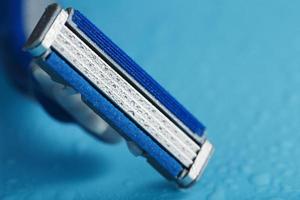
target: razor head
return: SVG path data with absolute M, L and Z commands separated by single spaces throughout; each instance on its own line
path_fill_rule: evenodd
M 35 57 L 34 62 L 38 65 L 56 81 L 73 89 L 80 94 L 83 102 L 127 140 L 130 150 L 136 155 L 141 155 L 147 158 L 148 162 L 167 178 L 176 181 L 179 186 L 187 187 L 196 182 L 203 171 L 213 151 L 213 147 L 204 135 L 205 127 L 137 64 L 102 32 L 78 11 L 71 8 L 64 10 L 56 4 L 52 4 L 46 10 L 26 44 L 24 48 Z

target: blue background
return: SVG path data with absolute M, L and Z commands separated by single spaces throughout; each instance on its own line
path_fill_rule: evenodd
M 199 184 L 189 190 L 178 190 L 167 182 L 141 158 L 136 158 L 129 153 L 125 144 L 110 146 L 97 141 L 72 124 L 62 124 L 49 117 L 38 104 L 18 93 L 1 72 L 0 80 L 0 199 L 170 199 L 300 199 L 300 149 L 298 145 L 300 138 L 300 39 L 299 12 L 300 2 L 295 0 L 285 1 L 281 0 L 223 1 L 218 0 L 160 1 L 70 1 L 64 0 L 65 5 L 77 8 L 95 23 L 176 97 L 208 127 L 208 136 L 217 149 Z

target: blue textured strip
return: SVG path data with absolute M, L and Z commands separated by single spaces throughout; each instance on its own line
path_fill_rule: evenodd
M 164 89 L 149 75 L 135 62 L 123 51 L 115 44 L 102 32 L 85 17 L 78 11 L 75 10 L 72 19 L 73 21 L 82 32 L 95 43 L 109 56 L 119 65 L 132 77 L 140 84 L 162 104 L 189 128 L 193 132 L 201 136 L 203 135 L 205 128 L 198 120 L 177 101 Z
M 169 172 L 169 174 L 175 178 L 183 169 L 181 165 L 172 157 L 158 145 L 148 136 L 139 128 L 122 112 L 117 108 L 100 93 L 94 88 L 59 56 L 54 51 L 46 60 L 47 65 L 46 67 L 60 77 L 65 81 L 78 92 L 81 94 L 83 99 L 104 119 L 114 128 L 118 131 L 123 135 L 135 142 L 139 147 L 149 154 L 149 156 L 156 160 L 159 164 Z

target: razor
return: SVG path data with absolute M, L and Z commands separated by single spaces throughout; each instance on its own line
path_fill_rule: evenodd
M 51 4 L 46 10 L 26 43 L 25 48 L 33 57 L 32 63 L 41 69 L 40 73 L 47 74 L 55 84 L 61 85 L 72 94 L 76 94 L 84 109 L 78 110 L 66 107 L 70 104 L 67 97 L 60 102 L 72 115 L 80 119 L 82 115 L 82 110 L 88 109 L 93 115 L 102 119 L 127 141 L 129 148 L 135 155 L 144 156 L 149 163 L 166 178 L 177 183 L 181 187 L 188 187 L 194 184 L 199 178 L 207 164 L 213 152 L 213 146 L 207 139 L 205 135 L 205 127 L 157 82 L 89 20 L 77 10 L 71 8 L 63 9 L 57 4 Z

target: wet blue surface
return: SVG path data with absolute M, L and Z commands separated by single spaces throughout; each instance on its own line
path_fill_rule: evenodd
M 194 188 L 185 191 L 177 190 L 171 186 L 141 158 L 136 158 L 130 154 L 124 143 L 114 146 L 109 146 L 95 140 L 74 125 L 61 124 L 51 118 L 35 103 L 19 94 L 10 86 L 1 72 L 0 79 L 0 176 L 0 199 L 198 199 L 300 199 L 300 149 L 297 144 L 300 139 L 300 51 L 299 1 L 218 1 L 134 1 L 117 1 L 101 3 L 94 1 L 72 1 L 72 6 L 77 7 L 84 13 L 175 96 L 208 127 L 208 136 L 217 148 L 213 158 L 199 183 Z

